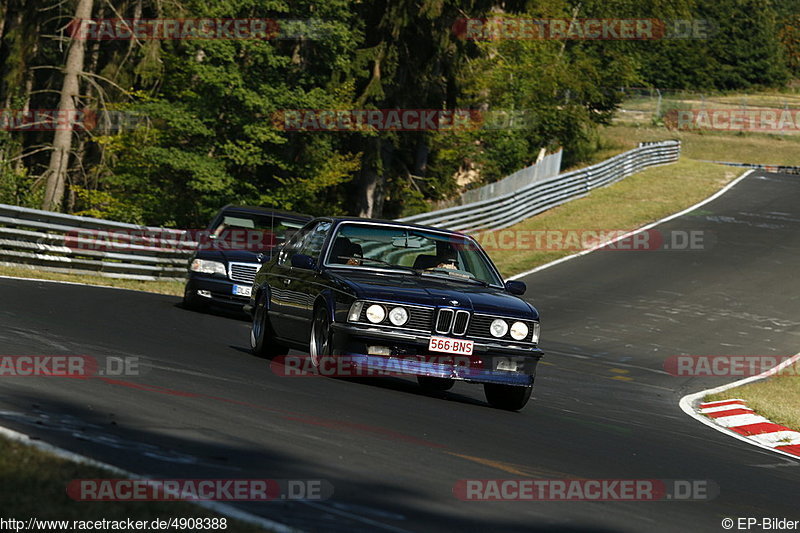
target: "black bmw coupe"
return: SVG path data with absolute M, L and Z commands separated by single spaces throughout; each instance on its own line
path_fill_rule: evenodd
M 455 380 L 483 384 L 489 404 L 507 410 L 520 410 L 530 398 L 536 367 L 543 354 L 539 347 L 539 313 L 532 305 L 519 297 L 527 289 L 521 281 L 504 281 L 495 266 L 473 238 L 459 233 L 404 223 L 354 218 L 317 218 L 299 230 L 258 270 L 247 309 L 252 314 L 251 345 L 254 354 L 267 357 L 285 356 L 290 348 L 307 351 L 316 368 L 330 360 L 345 360 L 355 368 L 391 369 L 405 375 L 415 375 L 423 388 L 441 391 L 451 388 Z

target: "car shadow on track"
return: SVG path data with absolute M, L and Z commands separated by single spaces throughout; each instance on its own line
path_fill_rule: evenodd
M 186 312 L 204 315 L 211 315 L 243 321 L 250 321 L 251 317 L 243 311 L 215 304 L 211 304 L 207 307 L 200 309 L 186 307 L 183 302 L 177 302 L 173 306 Z
M 450 401 L 458 403 L 490 407 L 488 403 L 456 392 L 448 391 L 424 391 L 414 380 L 413 376 L 386 376 L 362 377 L 323 376 L 308 374 L 308 379 L 334 379 L 338 381 L 364 386 L 368 386 L 400 392 Z M 285 365 L 274 359 L 269 361 L 270 366 L 275 374 L 285 376 L 290 373 Z M 252 357 L 257 357 L 247 348 L 235 345 L 228 345 L 231 349 Z M 297 352 L 291 352 L 294 357 L 309 358 L 308 354 L 304 354 Z M 308 364 L 300 365 L 304 368 L 310 368 L 310 358 Z

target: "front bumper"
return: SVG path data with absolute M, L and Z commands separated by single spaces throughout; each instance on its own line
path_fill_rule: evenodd
M 207 302 L 240 309 L 250 301 L 249 296 L 233 295 L 233 285 L 243 285 L 224 278 L 212 277 L 191 276 L 187 282 L 188 290 L 194 291 L 197 296 Z M 206 291 L 207 296 L 201 295 L 196 291 Z
M 503 344 L 481 341 L 474 341 L 473 353 L 468 356 L 454 355 L 427 350 L 431 334 L 396 331 L 351 324 L 335 323 L 331 325 L 334 335 L 334 354 L 344 354 L 356 365 L 369 371 L 443 378 L 479 383 L 490 383 L 521 386 L 533 386 L 537 366 L 544 353 L 536 347 Z M 380 355 L 371 353 L 377 345 L 388 352 Z M 497 367 L 513 365 L 517 370 L 509 370 Z

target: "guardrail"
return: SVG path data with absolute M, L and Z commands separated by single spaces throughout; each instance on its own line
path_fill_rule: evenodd
M 611 184 L 643 169 L 676 161 L 680 154 L 680 141 L 664 141 L 649 143 L 640 143 L 639 147 L 589 167 L 558 175 L 551 178 L 535 182 L 515 191 L 490 199 L 403 218 L 398 220 L 464 232 L 505 228 L 532 216 L 573 199 L 585 196 L 590 190 Z
M 27 266 L 56 272 L 93 274 L 110 277 L 143 280 L 185 280 L 188 259 L 199 244 L 191 240 L 187 231 L 137 225 L 0 204 L 0 263 Z M 635 149 L 593 166 L 531 183 L 518 190 L 486 200 L 405 218 L 401 220 L 465 231 L 503 228 L 564 202 L 584 195 L 590 190 L 619 180 L 643 168 L 675 161 L 679 155 L 680 144 L 677 140 L 643 145 Z M 537 173 L 528 173 L 538 180 Z
M 768 172 L 800 175 L 800 166 L 774 165 L 751 163 L 728 162 L 724 161 L 700 160 L 704 162 L 719 164 L 730 166 L 763 170 Z
M 450 205 L 462 205 L 492 199 L 518 190 L 532 183 L 557 176 L 560 172 L 563 150 L 544 156 L 541 161 L 517 171 L 502 179 L 484 186 L 464 192 L 458 200 Z
M 180 280 L 185 278 L 188 260 L 198 243 L 185 239 L 186 231 L 143 226 L 0 204 L 0 262 L 7 264 L 20 264 L 57 272 L 93 274 L 110 277 L 143 280 L 169 279 Z M 166 246 L 152 246 L 136 243 L 137 237 L 144 235 Z

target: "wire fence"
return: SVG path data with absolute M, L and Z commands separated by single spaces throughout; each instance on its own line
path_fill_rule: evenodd
M 517 190 L 485 200 L 403 218 L 398 220 L 470 233 L 479 230 L 488 230 L 504 228 L 568 201 L 584 196 L 593 189 L 613 183 L 643 169 L 676 161 L 680 154 L 680 141 L 670 141 L 642 143 L 636 148 L 589 167 L 558 175 L 539 181 L 535 181 Z

